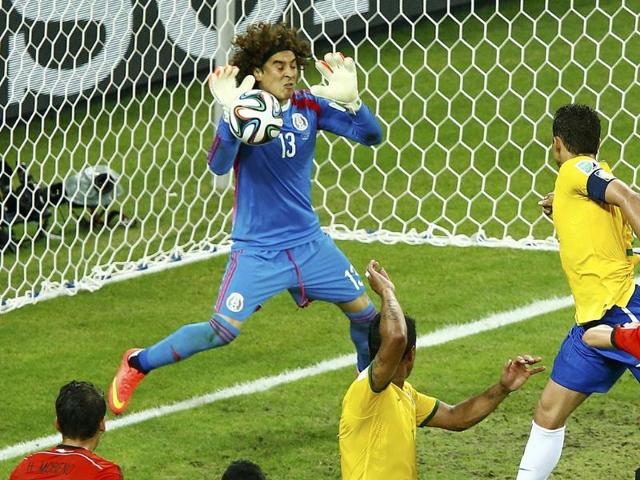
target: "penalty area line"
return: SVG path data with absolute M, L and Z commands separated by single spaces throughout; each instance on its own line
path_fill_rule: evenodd
M 308 367 L 285 371 L 277 375 L 265 377 L 239 384 L 203 395 L 175 403 L 145 410 L 128 415 L 107 422 L 107 430 L 111 431 L 175 413 L 199 407 L 230 398 L 267 391 L 279 386 L 333 371 L 355 364 L 355 354 L 347 354 L 329 360 L 323 361 Z M 537 301 L 515 309 L 490 315 L 482 319 L 463 324 L 451 325 L 421 336 L 417 340 L 417 348 L 434 346 L 499 328 L 569 307 L 574 303 L 571 296 Z M 30 452 L 50 447 L 60 441 L 60 435 L 51 435 L 23 442 L 0 449 L 0 462 L 24 455 Z

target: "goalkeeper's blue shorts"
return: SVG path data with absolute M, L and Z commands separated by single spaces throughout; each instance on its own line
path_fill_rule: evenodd
M 287 289 L 299 307 L 304 307 L 314 300 L 320 300 L 333 303 L 344 303 L 352 301 L 361 296 L 365 291 L 364 285 L 355 269 L 329 236 L 324 234 L 319 239 L 293 248 L 282 250 L 262 250 L 242 249 L 231 252 L 221 284 L 214 311 L 238 321 L 242 321 L 261 307 L 264 301 Z
M 551 378 L 557 383 L 571 390 L 587 394 L 607 392 L 627 369 L 640 381 L 640 361 L 630 354 L 620 350 L 612 349 L 602 349 L 590 347 L 583 342 L 582 336 L 586 329 L 582 326 L 576 325 L 570 330 L 559 351 L 554 362 Z M 622 308 L 615 306 L 606 312 L 599 324 L 614 326 L 640 320 L 640 289 L 637 285 L 634 293 L 626 307 Z

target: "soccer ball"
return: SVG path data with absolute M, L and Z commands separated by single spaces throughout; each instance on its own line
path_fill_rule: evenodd
M 231 107 L 229 118 L 230 129 L 233 135 L 247 145 L 261 145 L 271 141 L 278 136 L 283 125 L 283 118 L 281 106 L 275 96 L 263 90 L 255 89 L 241 94 Z

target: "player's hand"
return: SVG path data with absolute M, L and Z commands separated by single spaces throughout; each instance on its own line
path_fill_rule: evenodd
M 239 86 L 237 86 L 236 78 L 239 71 L 238 67 L 229 65 L 216 67 L 215 71 L 210 73 L 207 79 L 208 85 L 216 101 L 226 109 L 230 109 L 236 99 L 243 93 L 253 88 L 255 81 L 254 75 L 247 75 L 243 80 Z
M 311 86 L 310 91 L 314 95 L 332 100 L 343 105 L 353 112 L 357 111 L 361 105 L 361 101 L 359 97 L 357 82 L 357 73 L 354 60 L 350 57 L 346 57 L 340 52 L 334 53 L 327 53 L 323 60 L 316 61 L 315 65 L 322 77 L 324 82 L 323 84 Z
M 520 388 L 531 376 L 544 371 L 546 367 L 542 366 L 532 367 L 542 361 L 540 356 L 535 357 L 528 355 L 521 355 L 513 359 L 508 360 L 504 367 L 500 381 L 501 386 L 510 392 L 512 392 Z
M 366 276 L 372 289 L 380 296 L 382 296 L 385 290 L 390 290 L 395 293 L 395 287 L 384 268 L 375 260 L 371 260 L 368 265 L 366 271 Z
M 538 203 L 542 208 L 544 214 L 549 217 L 551 218 L 553 213 L 553 205 L 554 193 L 552 192 L 543 197 Z

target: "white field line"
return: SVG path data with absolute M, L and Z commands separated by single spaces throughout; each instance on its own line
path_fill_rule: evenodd
M 306 367 L 283 372 L 277 375 L 257 379 L 169 405 L 148 409 L 107 422 L 107 431 L 133 425 L 170 414 L 195 408 L 222 400 L 266 391 L 281 385 L 355 365 L 355 354 L 347 354 Z M 495 329 L 568 307 L 574 303 L 571 296 L 538 301 L 515 309 L 491 315 L 483 319 L 462 324 L 452 325 L 422 336 L 417 339 L 418 348 L 438 345 L 483 332 Z M 59 435 L 51 435 L 23 442 L 0 449 L 0 461 L 11 459 L 56 444 L 60 439 Z

